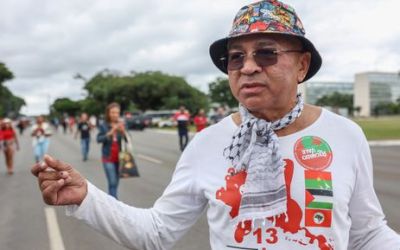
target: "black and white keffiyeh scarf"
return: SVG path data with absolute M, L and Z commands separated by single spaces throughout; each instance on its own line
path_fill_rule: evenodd
M 286 189 L 284 177 L 284 162 L 280 153 L 278 137 L 274 131 L 284 128 L 295 121 L 300 115 L 303 109 L 304 104 L 301 94 L 298 94 L 295 107 L 281 119 L 271 122 L 254 117 L 243 105 L 239 105 L 239 111 L 241 116 L 242 122 L 232 138 L 232 143 L 224 151 L 224 156 L 231 161 L 237 172 L 246 170 L 247 174 L 246 180 L 241 190 L 242 196 L 239 210 L 238 221 L 261 219 L 277 215 L 286 212 Z

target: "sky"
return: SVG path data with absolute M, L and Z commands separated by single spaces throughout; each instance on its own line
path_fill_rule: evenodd
M 30 115 L 48 113 L 48 107 L 56 98 L 67 97 L 76 100 L 85 98 L 84 81 L 73 77 L 77 72 L 89 79 L 98 72 L 106 68 L 126 74 L 132 71 L 139 72 L 153 70 L 159 70 L 165 73 L 183 76 L 189 83 L 205 92 L 208 92 L 208 83 L 223 75 L 212 63 L 208 53 L 209 45 L 216 40 L 225 37 L 231 28 L 233 17 L 240 8 L 255 1 L 235 0 L 114 0 L 1 0 L 0 9 L 0 59 L 14 74 L 16 78 L 5 83 L 14 94 L 24 98 L 28 105 L 21 112 Z M 306 35 L 314 44 L 323 58 L 322 68 L 310 81 L 353 81 L 355 73 L 369 71 L 400 72 L 400 22 L 399 18 L 400 0 L 286 0 L 284 2 L 294 7 L 305 27 Z

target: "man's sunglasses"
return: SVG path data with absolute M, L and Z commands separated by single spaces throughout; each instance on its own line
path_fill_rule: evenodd
M 273 65 L 277 63 L 278 59 L 278 55 L 282 53 L 303 53 L 305 50 L 282 50 L 264 49 L 255 50 L 252 54 L 254 60 L 259 67 L 264 67 Z M 225 69 L 231 71 L 236 70 L 240 70 L 244 65 L 246 55 L 242 52 L 234 52 L 230 53 L 226 56 L 221 57 L 220 59 Z

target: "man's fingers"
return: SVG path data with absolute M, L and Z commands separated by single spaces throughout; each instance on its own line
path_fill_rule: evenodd
M 45 190 L 45 189 L 55 182 L 57 181 L 51 180 L 47 180 L 45 181 L 44 181 L 39 184 L 40 188 L 41 191 Z
M 37 177 L 40 172 L 45 170 L 47 167 L 47 165 L 43 162 L 39 163 L 37 163 L 34 165 L 33 166 L 31 169 L 31 173 L 35 176 Z
M 63 187 L 65 183 L 64 179 L 61 179 L 57 181 L 53 181 L 53 183 L 49 184 L 42 192 L 43 198 L 46 204 L 53 205 L 57 205 L 57 203 L 58 191 Z
M 52 168 L 57 171 L 68 171 L 72 169 L 73 168 L 69 165 L 60 161 L 55 159 L 48 155 L 45 155 L 44 158 L 45 163 Z
M 38 175 L 39 182 L 41 182 L 47 180 L 52 180 L 65 179 L 69 176 L 68 172 L 64 171 L 59 172 L 55 171 L 40 171 Z
M 31 173 L 35 176 L 37 177 L 39 172 L 41 171 L 41 168 L 39 163 L 37 163 L 33 165 L 31 169 Z

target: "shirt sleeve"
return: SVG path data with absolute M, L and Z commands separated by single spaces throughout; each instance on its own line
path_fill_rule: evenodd
M 90 183 L 88 183 L 88 194 L 80 206 L 66 206 L 67 215 L 71 215 L 83 221 L 90 226 L 121 244 L 127 247 L 135 249 L 171 249 L 177 240 L 194 224 L 201 214 L 207 203 L 205 197 L 197 190 L 195 180 L 196 174 L 192 162 L 192 157 L 195 151 L 190 143 L 179 161 L 171 182 L 166 189 L 163 194 L 156 202 L 152 208 L 146 209 L 138 208 L 124 204 L 103 192 Z
M 373 187 L 373 178 L 372 159 L 368 143 L 364 136 L 364 137 L 359 148 L 356 160 L 356 182 L 353 194 L 350 201 L 350 216 L 352 221 L 352 225 L 350 230 L 349 245 L 348 249 L 361 250 L 400 249 L 400 236 L 386 225 L 387 223 L 378 199 Z
M 108 141 L 111 141 L 111 139 L 106 135 L 108 131 L 107 132 L 107 128 L 106 125 L 102 124 L 99 128 L 99 131 L 97 135 L 96 139 L 98 143 L 104 143 Z

